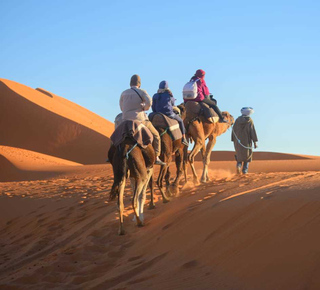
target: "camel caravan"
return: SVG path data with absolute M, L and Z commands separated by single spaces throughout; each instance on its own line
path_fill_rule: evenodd
M 201 182 L 208 182 L 208 168 L 210 161 L 210 154 L 216 142 L 216 138 L 227 131 L 234 123 L 234 117 L 227 112 L 221 112 L 217 106 L 217 102 L 211 95 L 204 79 L 205 72 L 199 69 L 183 89 L 183 103 L 175 107 L 175 100 L 167 82 L 163 80 L 159 85 L 159 89 L 152 99 L 145 90 L 140 89 L 142 79 L 137 75 L 132 75 L 129 88 L 120 95 L 120 108 L 122 113 L 117 116 L 115 122 L 115 130 L 111 137 L 112 144 L 108 153 L 108 160 L 112 165 L 114 176 L 114 181 L 110 194 L 110 199 L 118 198 L 118 207 L 120 215 L 119 235 L 124 235 L 123 218 L 124 204 L 123 199 L 127 179 L 130 179 L 131 187 L 133 192 L 132 205 L 134 212 L 134 219 L 138 227 L 144 226 L 144 206 L 146 199 L 146 191 L 149 186 L 151 197 L 149 205 L 150 210 L 155 207 L 153 198 L 154 190 L 154 165 L 161 166 L 156 182 L 161 193 L 163 202 L 169 202 L 172 197 L 178 194 L 180 184 L 184 185 L 187 181 L 187 163 L 189 162 L 192 170 L 194 183 L 198 185 L 199 181 L 194 164 L 195 157 L 200 150 L 202 155 L 203 167 Z M 176 173 L 172 183 L 170 178 L 171 174 L 169 166 L 173 159 L 173 155 L 176 166 Z M 188 153 L 189 141 L 194 143 L 192 150 Z M 151 108 L 152 112 L 148 117 L 146 112 Z

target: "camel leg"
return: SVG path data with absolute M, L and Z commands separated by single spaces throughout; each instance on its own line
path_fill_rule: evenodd
M 170 191 L 175 195 L 177 195 L 179 192 L 179 183 L 182 177 L 183 169 L 183 148 L 179 148 L 176 152 L 175 155 L 176 171 L 177 169 L 176 177 L 174 181 L 171 186 L 171 190 Z
M 149 168 L 151 169 L 147 169 L 147 178 L 145 183 L 140 194 L 139 193 L 138 203 L 138 207 L 139 217 L 143 224 L 144 220 L 144 216 L 143 211 L 144 213 L 144 207 L 146 199 L 146 192 L 150 179 L 153 174 L 153 168 Z
M 182 157 L 183 163 L 183 169 L 185 182 L 184 184 L 188 183 L 187 182 L 187 166 L 186 166 L 187 164 L 188 148 L 185 146 L 183 150 L 183 159 Z
M 164 203 L 166 203 L 170 201 L 169 197 L 166 195 L 163 189 L 163 179 L 166 173 L 168 166 L 169 165 L 163 165 L 165 166 L 161 166 L 159 175 L 157 180 L 157 184 L 162 196 L 163 202 Z
M 141 192 L 147 180 L 138 178 L 135 180 L 135 185 L 133 198 L 132 201 L 132 205 L 134 212 L 137 225 L 138 227 L 143 226 L 143 222 L 140 220 L 138 208 L 138 200 Z
M 150 198 L 149 209 L 153 209 L 155 208 L 154 199 L 154 188 L 153 175 L 153 171 L 150 177 L 149 183 L 150 193 Z
M 203 157 L 203 171 L 201 179 L 201 183 L 202 182 L 206 183 L 205 182 L 209 181 L 208 174 L 208 167 L 210 163 L 210 161 L 212 150 L 216 143 L 216 137 L 215 139 L 212 135 L 209 137 L 209 141 L 206 147 L 205 153 Z
M 192 170 L 193 176 L 193 181 L 195 184 L 199 184 L 199 181 L 198 176 L 195 169 L 194 164 L 194 159 L 198 152 L 203 148 L 203 144 L 202 140 L 199 140 L 199 139 L 195 141 L 195 144 L 192 150 L 189 155 L 189 162 Z
M 119 228 L 119 235 L 124 235 L 125 233 L 123 225 L 124 218 L 123 220 L 124 203 L 123 200 L 125 186 L 126 182 L 126 178 L 124 177 L 120 184 L 119 189 L 118 201 L 119 217 L 120 215 L 119 219 L 120 223 Z
M 168 166 L 165 176 L 166 192 L 168 196 L 172 196 L 172 194 L 170 190 L 170 177 L 171 175 L 169 166 Z

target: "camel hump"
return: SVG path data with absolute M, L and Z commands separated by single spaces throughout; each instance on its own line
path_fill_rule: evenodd
M 187 120 L 191 120 L 197 117 L 202 116 L 209 122 L 211 123 L 215 123 L 219 121 L 219 118 L 215 111 L 205 103 L 201 103 L 192 101 L 188 101 L 185 106 L 186 110 L 186 118 Z

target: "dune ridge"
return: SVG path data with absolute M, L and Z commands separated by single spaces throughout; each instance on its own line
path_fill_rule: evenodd
M 253 156 L 253 160 L 298 160 L 315 159 L 320 158 L 319 156 L 316 156 L 297 154 L 282 153 L 276 152 L 272 152 L 254 151 Z M 235 152 L 233 151 L 225 151 L 213 150 L 211 154 L 210 160 L 213 161 L 234 161 L 235 159 Z M 201 155 L 199 154 L 195 157 L 196 161 L 201 161 Z
M 4 146 L 0 146 L 0 182 L 18 181 L 29 180 L 41 180 L 53 177 L 58 175 L 69 170 L 74 170 L 71 168 L 78 166 L 82 166 L 82 164 L 59 158 L 23 149 Z
M 112 123 L 97 115 L 61 97 L 52 94 L 52 98 L 47 97 L 41 92 L 12 81 L 0 79 L 0 129 L 2 133 L 1 145 L 19 148 L 37 152 L 84 164 L 89 164 L 104 163 L 106 158 L 108 148 L 110 144 L 110 136 L 114 127 Z

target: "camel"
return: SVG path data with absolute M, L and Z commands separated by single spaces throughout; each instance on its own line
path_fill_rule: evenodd
M 182 139 L 180 139 L 173 141 L 169 134 L 165 128 L 157 127 L 155 124 L 155 127 L 158 131 L 160 135 L 161 141 L 161 152 L 160 159 L 167 164 L 162 166 L 161 166 L 157 181 L 157 185 L 161 193 L 163 202 L 166 203 L 170 201 L 170 196 L 175 195 L 179 192 L 179 188 L 178 188 L 183 172 L 185 173 L 185 166 L 184 149 L 186 146 L 182 143 Z M 176 167 L 177 171 L 175 179 L 172 184 L 170 181 L 170 170 L 169 166 L 172 159 L 173 154 L 175 155 L 175 159 Z M 151 199 L 149 209 L 154 208 L 153 193 L 153 177 L 151 177 L 149 186 L 151 191 Z M 182 118 L 184 118 L 185 110 L 184 106 L 178 106 Z M 166 184 L 166 193 L 164 192 L 163 185 L 164 179 Z M 185 182 L 187 182 L 187 178 L 185 174 Z M 153 117 L 157 119 L 157 116 Z
M 203 161 L 203 170 L 201 178 L 201 182 L 205 183 L 205 182 L 209 181 L 208 172 L 208 165 L 209 167 L 211 153 L 216 143 L 216 138 L 226 132 L 229 127 L 234 123 L 234 117 L 227 112 L 221 112 L 227 121 L 227 123 L 210 123 L 206 120 L 204 116 L 200 115 L 190 120 L 188 118 L 184 118 L 185 125 L 187 130 L 187 134 L 194 142 L 194 146 L 189 155 L 188 158 L 192 171 L 193 175 L 193 181 L 195 184 L 199 184 L 198 177 L 194 165 L 194 158 L 200 150 L 202 155 Z M 208 139 L 207 145 L 205 145 L 205 141 Z
M 128 137 L 117 147 L 111 146 L 108 153 L 108 157 L 112 165 L 114 174 L 114 182 L 110 194 L 110 200 L 111 200 L 118 196 L 118 206 L 120 218 L 119 219 L 120 223 L 119 228 L 119 235 L 125 234 L 123 223 L 123 218 L 124 204 L 123 200 L 125 187 L 126 183 L 126 179 L 130 176 L 131 184 L 133 191 L 132 205 L 134 212 L 136 224 L 140 227 L 144 225 L 144 218 L 143 213 L 146 196 L 146 190 L 150 179 L 153 174 L 153 167 L 155 160 L 155 151 L 150 143 L 145 149 L 135 146 L 135 141 Z

